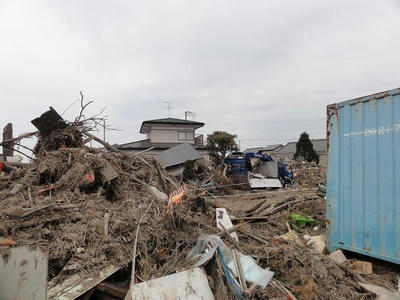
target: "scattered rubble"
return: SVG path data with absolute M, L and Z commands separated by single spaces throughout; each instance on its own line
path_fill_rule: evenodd
M 340 264 L 344 263 L 347 259 L 343 253 L 340 249 L 337 250 L 329 254 L 328 257 L 337 263 Z
M 290 163 L 293 171 L 296 184 L 303 187 L 318 187 L 320 183 L 325 184 L 326 178 L 326 169 L 319 165 L 314 162 L 309 162 L 301 160 L 293 160 Z
M 365 275 L 369 275 L 373 273 L 372 264 L 373 263 L 362 261 L 357 260 L 352 262 L 351 263 L 351 264 L 356 272 Z
M 326 248 L 325 235 L 313 236 L 305 235 L 304 237 L 307 242 L 307 246 L 311 247 L 311 248 L 316 250 L 317 252 L 321 254 L 325 254 L 326 250 Z
M 39 245 L 48 247 L 48 295 L 50 299 L 60 297 L 64 291 L 76 291 L 76 297 L 85 293 L 88 298 L 97 291 L 135 298 L 137 294 L 155 295 L 184 284 L 189 290 L 176 288 L 174 292 L 181 296 L 191 293 L 197 297 L 224 299 L 246 298 L 251 299 L 285 298 L 296 299 L 368 299 L 372 293 L 379 294 L 381 289 L 371 288 L 371 283 L 382 286 L 389 291 L 397 289 L 399 270 L 388 273 L 378 263 L 372 274 L 372 264 L 347 258 L 340 250 L 325 256 L 325 201 L 318 191 L 318 185 L 325 182 L 325 172 L 317 165 L 299 162 L 292 165 L 298 185 L 306 188 L 252 192 L 248 185 L 234 178 L 227 179 L 220 172 L 204 169 L 199 176 L 195 174 L 183 182 L 182 176 L 170 176 L 155 158 L 144 155 L 129 155 L 115 151 L 106 143 L 102 149 L 85 146 L 84 139 L 90 136 L 79 123 L 64 123 L 56 116 L 57 129 L 45 133 L 39 132 L 39 139 L 35 149 L 36 159 L 29 164 L 17 164 L 2 174 L 0 184 L 0 245 L 10 247 L 25 245 Z M 119 273 L 121 285 L 113 285 L 111 278 Z

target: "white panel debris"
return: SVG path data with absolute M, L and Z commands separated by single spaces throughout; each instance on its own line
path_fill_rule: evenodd
M 47 249 L 45 249 L 39 246 L 27 246 L 29 245 L 12 248 L 8 248 L 0 249 L 0 300 L 17 300 L 34 299 L 39 300 L 46 299 L 47 285 L 48 255 Z
M 204 272 L 201 268 L 195 268 L 195 269 L 178 273 L 137 284 L 131 285 L 131 299 L 140 300 L 145 299 L 176 300 L 174 299 L 201 300 L 213 300 L 214 297 L 209 285 L 207 278 Z

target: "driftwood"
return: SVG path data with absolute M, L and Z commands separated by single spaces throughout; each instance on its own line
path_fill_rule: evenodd
M 126 153 L 120 150 L 108 143 L 104 141 L 90 133 L 86 131 L 82 131 L 83 134 L 101 144 L 106 148 L 111 151 L 119 153 L 125 156 L 126 158 L 128 155 Z
M 73 205 L 57 205 L 57 203 L 53 203 L 48 205 L 46 205 L 32 210 L 28 212 L 27 212 L 20 216 L 20 218 L 24 218 L 41 210 L 51 207 L 55 210 L 66 209 L 72 208 L 77 206 Z
M 237 248 L 239 251 L 243 252 L 238 243 L 230 234 L 228 231 L 228 229 L 221 223 L 223 222 L 219 222 L 219 224 L 223 230 L 226 236 L 236 249 Z
M 104 292 L 110 295 L 120 299 L 124 299 L 125 295 L 127 294 L 128 290 L 110 283 L 105 281 L 104 281 L 100 283 L 96 286 L 97 291 L 98 290 Z
M 33 132 L 30 132 L 22 134 L 15 138 L 4 140 L 0 144 L 2 146 L 12 143 L 13 144 L 20 141 L 21 140 L 25 138 L 28 138 L 33 136 L 37 134 L 37 131 Z
M 304 199 L 296 200 L 293 196 L 282 201 L 277 203 L 269 208 L 267 212 L 261 216 L 241 217 L 234 217 L 231 219 L 238 220 L 259 220 L 268 219 L 270 215 L 274 214 L 286 208 L 290 205 L 296 204 L 297 203 L 306 201 L 312 199 Z
M 103 229 L 104 238 L 107 239 L 109 234 L 109 225 L 110 213 L 105 213 L 104 218 L 104 231 Z
M 268 243 L 268 241 L 267 241 L 261 237 L 255 234 L 253 234 L 241 228 L 238 228 L 237 231 L 241 232 L 241 233 L 246 235 L 251 238 L 262 243 Z
M 50 207 L 56 205 L 56 203 L 52 203 L 52 204 L 47 205 L 37 208 L 25 213 L 24 214 L 19 217 L 22 218 L 23 218 L 28 216 L 34 213 L 39 211 Z
M 47 219 L 36 221 L 38 220 L 29 221 L 22 223 L 11 230 L 14 232 L 17 230 L 25 228 L 34 227 L 38 226 L 39 225 L 44 225 L 55 222 L 67 222 L 65 221 L 72 222 L 77 222 L 81 220 L 81 218 L 80 217 L 72 218 L 67 217 L 59 215 L 60 216 L 55 216 Z
M 149 204 L 145 211 L 141 217 L 139 221 L 136 229 L 134 246 L 132 258 L 132 264 L 131 281 L 131 285 L 134 284 L 135 270 L 136 255 L 137 249 L 137 244 L 139 231 L 140 225 L 142 222 L 148 211 L 155 200 L 155 198 L 153 198 L 153 199 Z

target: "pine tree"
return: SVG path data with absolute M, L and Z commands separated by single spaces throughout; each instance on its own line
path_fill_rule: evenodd
M 302 158 L 309 162 L 314 161 L 318 164 L 319 162 L 319 156 L 315 151 L 313 148 L 313 145 L 309 137 L 309 133 L 303 132 L 300 136 L 300 137 L 296 145 L 296 152 L 294 155 L 294 159 Z

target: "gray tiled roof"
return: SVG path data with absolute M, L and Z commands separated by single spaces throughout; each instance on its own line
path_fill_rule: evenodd
M 265 149 L 262 147 L 258 147 L 254 148 L 248 148 L 243 151 L 245 153 L 254 152 L 252 153 L 257 153 L 259 151 Z
M 280 144 L 275 144 L 271 145 L 268 145 L 262 150 L 267 151 L 273 151 L 277 149 L 278 148 L 282 147 L 284 145 Z
M 260 147 L 250 148 L 244 150 L 244 153 L 252 152 L 257 153 L 259 151 L 273 151 L 277 149 L 278 148 L 284 146 L 281 144 L 275 144 L 273 145 L 268 145 L 264 147 Z
M 163 118 L 161 119 L 155 119 L 151 120 L 143 121 L 140 129 L 140 133 L 144 133 L 143 128 L 145 126 L 153 124 L 169 124 L 188 125 L 194 125 L 198 128 L 204 126 L 204 123 L 195 121 L 181 119 L 171 118 Z
M 326 151 L 327 147 L 326 139 L 317 139 L 315 140 L 311 140 L 313 144 L 313 147 L 316 152 L 322 152 Z
M 165 168 L 182 164 L 188 160 L 196 160 L 202 158 L 199 152 L 195 150 L 193 146 L 188 143 L 183 143 L 162 152 L 158 154 L 159 160 L 162 167 Z
M 114 146 L 119 149 L 122 150 L 143 150 L 147 149 L 151 147 L 162 150 L 164 149 L 168 149 L 181 144 L 183 143 L 151 143 L 149 139 L 145 139 L 145 140 L 136 141 L 123 144 L 115 144 Z M 204 150 L 206 146 L 200 145 L 193 145 L 194 148 L 200 150 Z
M 295 142 L 290 142 L 288 143 L 283 147 L 274 153 L 279 154 L 294 154 L 296 151 L 296 147 L 297 141 Z M 315 140 L 311 140 L 313 147 L 316 152 L 322 152 L 326 151 L 326 139 L 317 139 Z

